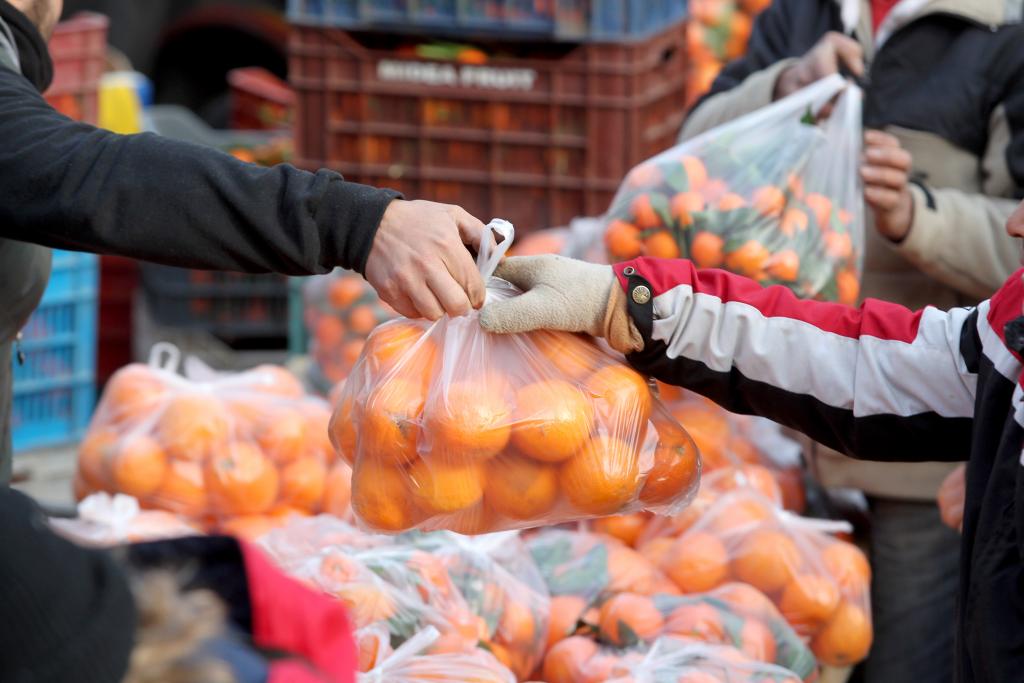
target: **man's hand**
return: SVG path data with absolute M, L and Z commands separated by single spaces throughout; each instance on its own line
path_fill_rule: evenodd
M 818 80 L 839 72 L 840 65 L 844 66 L 855 76 L 862 77 L 864 73 L 863 49 L 856 40 L 837 32 L 828 32 L 796 63 L 784 70 L 776 81 L 774 99 L 781 99 Z
M 861 172 L 865 185 L 864 196 L 869 207 L 873 209 L 876 229 L 885 237 L 896 242 L 903 240 L 912 226 L 914 215 L 914 202 L 909 186 L 909 176 L 912 166 L 912 155 L 902 148 L 897 138 L 881 131 L 870 130 L 865 133 L 864 159 Z
M 382 300 L 406 317 L 436 320 L 446 313 L 458 317 L 484 304 L 486 289 L 473 258 L 465 245 L 478 249 L 484 225 L 460 207 L 432 202 L 395 200 L 388 207 L 379 226 L 366 265 L 365 279 L 376 289 Z
M 966 465 L 962 464 L 949 474 L 940 487 L 938 494 L 938 504 L 943 522 L 952 529 L 962 532 L 966 483 L 965 478 Z

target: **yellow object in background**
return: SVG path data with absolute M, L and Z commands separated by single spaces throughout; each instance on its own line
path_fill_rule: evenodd
M 142 131 L 142 107 L 137 76 L 134 72 L 116 72 L 103 75 L 100 83 L 98 115 L 100 127 L 121 134 L 134 134 Z

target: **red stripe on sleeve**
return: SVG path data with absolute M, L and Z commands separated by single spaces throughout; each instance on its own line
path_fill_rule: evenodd
M 652 285 L 655 297 L 679 286 L 692 286 L 694 292 L 713 296 L 724 302 L 736 302 L 750 305 L 766 317 L 788 318 L 808 323 L 823 331 L 855 339 L 864 336 L 910 343 L 917 337 L 921 314 L 892 303 L 874 300 L 858 309 L 841 304 L 803 300 L 796 297 L 790 289 L 781 286 L 763 287 L 751 279 L 716 269 L 697 269 L 690 261 L 682 259 L 657 259 L 644 257 L 616 265 L 615 270 L 622 286 L 628 291 L 628 280 L 623 271 L 631 266 Z
M 290 660 L 274 662 L 269 669 L 267 683 L 331 683 L 331 679 L 327 679 L 320 676 L 303 663 Z
M 350 623 L 345 608 L 339 601 L 313 591 L 287 576 L 273 565 L 258 548 L 240 542 L 246 568 L 252 613 L 254 643 L 261 647 L 292 653 L 312 663 L 329 683 L 354 683 L 358 659 Z
M 990 326 L 999 338 L 1005 345 L 1005 328 L 1006 324 L 1022 315 L 1022 304 L 1024 304 L 1024 283 L 1022 279 L 1024 275 L 1024 269 L 1020 269 L 1011 276 L 991 299 L 987 318 Z M 1021 355 L 1008 349 L 1016 357 L 1018 361 L 1022 360 Z

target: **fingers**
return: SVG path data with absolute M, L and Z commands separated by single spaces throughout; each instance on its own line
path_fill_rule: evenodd
M 860 77 L 864 75 L 865 67 L 863 59 L 863 49 L 859 43 L 852 38 L 837 32 L 829 32 L 824 38 L 832 48 L 832 53 L 837 63 L 833 73 L 837 70 L 840 63 L 844 66 L 854 75 Z
M 532 291 L 504 301 L 494 303 L 487 306 L 481 311 L 480 322 L 482 328 L 490 332 L 506 334 L 522 333 L 540 329 L 558 329 L 556 316 L 551 315 L 547 301 L 540 292 Z
M 545 256 L 524 256 L 522 257 L 509 257 L 503 260 L 498 266 L 495 273 L 496 276 L 509 282 L 524 292 L 530 290 L 536 282 L 538 270 L 542 267 L 543 259 L 550 258 Z
M 874 166 L 883 166 L 899 170 L 905 174 L 910 171 L 913 162 L 912 155 L 906 150 L 900 147 L 876 146 L 865 148 L 864 156 L 867 163 Z
M 458 227 L 459 233 L 463 243 L 478 251 L 485 224 L 459 206 L 450 205 L 446 207 L 449 214 L 455 222 Z
M 407 318 L 415 319 L 420 317 L 419 312 L 409 297 L 402 293 L 385 299 L 382 294 L 382 300 L 392 308 L 400 315 Z
M 408 281 L 403 288 L 403 292 L 411 301 L 418 315 L 413 317 L 422 317 L 432 321 L 440 319 L 444 314 L 444 309 L 430 288 L 424 286 L 423 275 L 419 274 L 411 277 L 417 283 L 409 286 Z
M 471 309 L 471 304 L 464 286 L 456 280 L 451 272 L 439 266 L 427 272 L 426 277 L 426 283 L 435 298 L 439 302 L 445 313 L 453 317 L 457 317 L 467 314 Z
M 891 211 L 898 207 L 902 198 L 902 194 L 900 191 L 878 186 L 866 186 L 864 192 L 865 200 L 877 211 Z
M 906 171 L 880 166 L 864 166 L 861 170 L 862 177 L 867 185 L 880 187 L 897 190 L 901 190 L 907 185 L 908 179 Z

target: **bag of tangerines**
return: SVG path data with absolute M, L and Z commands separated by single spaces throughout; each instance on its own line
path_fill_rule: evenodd
M 683 506 L 696 489 L 700 463 L 692 440 L 653 395 L 646 379 L 584 337 L 547 331 L 508 336 L 485 333 L 476 313 L 432 323 L 400 319 L 379 327 L 370 337 L 339 398 L 332 421 L 332 440 L 344 458 L 353 465 L 353 509 L 359 521 L 372 530 L 393 532 L 411 529 L 448 529 L 470 534 L 555 523 L 644 509 L 671 512 Z M 500 220 L 491 226 L 504 240 L 496 245 L 486 238 L 477 261 L 491 301 L 518 295 L 518 290 L 491 275 L 513 239 L 512 225 Z
M 758 494 L 743 489 L 721 497 L 694 525 L 661 549 L 661 566 L 683 593 L 705 592 L 730 581 L 746 582 L 767 595 L 799 634 L 810 639 L 812 650 L 822 664 L 839 667 L 855 664 L 867 655 L 873 636 L 870 609 L 870 566 L 860 549 L 830 534 L 850 530 L 847 523 L 802 518 L 781 509 Z
M 476 683 L 516 683 L 517 677 L 491 653 L 483 649 L 476 649 L 466 652 L 429 652 L 442 637 L 434 627 L 428 627 L 394 650 L 380 657 L 374 649 L 373 668 L 359 674 L 356 679 L 358 683 L 426 683 L 440 681 Z M 361 647 L 360 654 L 362 658 L 365 649 Z
M 397 313 L 381 300 L 366 280 L 357 273 L 339 269 L 330 274 L 310 278 L 303 284 L 304 321 L 310 337 L 309 351 L 313 364 L 312 378 L 318 389 L 325 394 L 348 375 L 358 358 L 369 334 L 377 325 L 397 317 Z
M 94 492 L 123 493 L 136 497 L 144 508 L 163 509 L 246 536 L 254 528 L 266 530 L 291 514 L 326 512 L 343 515 L 348 511 L 350 470 L 347 464 L 337 459 L 328 438 L 329 409 L 323 400 L 306 396 L 299 380 L 282 368 L 268 365 L 237 374 L 218 375 L 191 358 L 189 376 L 177 374 L 180 355 L 175 347 L 166 344 L 156 346 L 149 365 L 133 364 L 119 370 L 108 382 L 79 451 L 74 485 L 79 500 Z
M 612 262 L 643 256 L 692 259 L 698 267 L 721 268 L 756 279 L 763 284 L 784 284 L 802 297 L 849 303 L 857 301 L 864 235 L 864 216 L 858 169 L 862 134 L 860 89 L 835 74 L 764 108 L 706 132 L 641 164 L 629 173 L 606 215 L 605 244 Z

